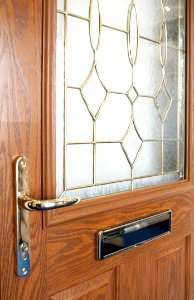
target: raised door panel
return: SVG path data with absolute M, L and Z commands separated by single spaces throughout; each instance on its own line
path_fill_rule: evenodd
M 63 299 L 70 300 L 98 300 L 96 299 L 103 300 L 113 300 L 114 298 L 114 294 L 115 288 L 114 284 L 115 280 L 115 274 L 114 269 L 110 271 L 105 273 L 92 279 L 76 285 L 57 294 L 52 296 L 50 300 L 65 300 Z
M 134 260 L 127 261 L 123 264 L 120 267 L 120 274 L 119 279 L 120 277 L 119 299 L 126 300 L 149 300 L 150 298 L 150 291 L 149 287 L 150 277 L 150 260 L 149 253 L 145 253 L 138 256 L 134 257 Z
M 110 296 L 110 294 L 108 292 L 107 286 L 105 286 L 100 288 L 94 292 L 90 293 L 89 294 L 84 296 L 78 299 L 81 300 L 102 300 L 111 299 Z
M 162 199 L 157 201 L 152 201 L 145 203 L 126 207 L 115 211 L 98 214 L 82 219 L 81 218 L 73 221 L 55 225 L 47 228 L 47 252 L 48 270 L 47 274 L 48 284 L 48 290 L 50 295 L 56 294 L 62 290 L 65 290 L 72 286 L 72 281 L 80 284 L 87 281 L 96 276 L 106 273 L 111 269 L 116 268 L 122 265 L 120 274 L 117 278 L 121 275 L 121 280 L 130 286 L 128 287 L 121 283 L 121 287 L 130 290 L 132 286 L 137 296 L 142 288 L 143 294 L 149 284 L 149 276 L 144 277 L 145 271 L 148 272 L 149 262 L 144 261 L 144 256 L 139 256 L 149 252 L 152 256 L 153 249 L 160 249 L 174 243 L 175 240 L 180 240 L 191 233 L 191 205 L 192 193 L 188 192 L 174 197 L 169 200 Z M 161 212 L 171 209 L 172 211 L 172 233 L 156 240 L 106 259 L 99 261 L 97 259 L 97 235 L 99 231 L 132 221 Z M 140 288 L 136 288 L 136 280 L 138 280 Z M 139 274 L 139 278 L 135 277 L 135 272 Z M 143 280 L 148 280 L 144 287 Z
M 152 275 L 153 273 L 152 282 L 152 299 L 163 300 L 169 300 L 173 299 L 180 300 L 190 299 L 188 294 L 189 276 L 188 270 L 189 258 L 188 254 L 189 244 L 189 238 L 186 238 L 180 241 L 172 243 L 166 248 L 160 249 L 152 253 Z
M 189 253 L 190 237 L 178 241 L 172 237 L 168 244 L 165 245 L 158 242 L 154 244 L 152 248 L 147 248 L 147 252 L 134 257 L 133 261 L 129 255 L 129 260 L 120 266 L 119 279 L 120 284 L 119 291 L 119 299 L 126 300 L 184 300 L 188 299 L 191 300 L 189 293 Z

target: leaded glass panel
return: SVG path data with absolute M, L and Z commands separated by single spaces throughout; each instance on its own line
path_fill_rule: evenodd
M 78 195 L 85 199 L 184 179 L 185 101 L 185 0 L 170 0 L 166 1 L 156 0 L 57 0 L 57 40 L 56 63 L 56 108 L 57 120 L 56 127 L 57 155 L 56 160 L 57 194 L 65 196 Z

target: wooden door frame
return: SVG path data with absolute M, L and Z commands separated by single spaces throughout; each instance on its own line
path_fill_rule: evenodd
M 194 154 L 193 144 L 194 116 L 194 111 L 190 108 L 194 107 L 194 70 L 193 65 L 194 59 L 193 55 L 194 51 L 194 4 L 192 0 L 187 0 L 187 83 L 186 87 L 187 93 L 186 101 L 187 105 L 186 116 L 187 123 L 186 128 L 186 179 L 180 182 L 168 183 L 161 185 L 122 193 L 114 195 L 103 196 L 97 199 L 93 199 L 82 203 L 72 208 L 67 208 L 64 210 L 50 211 L 45 214 L 44 220 L 45 226 L 50 226 L 59 223 L 102 212 L 109 211 L 131 205 L 147 201 L 151 201 L 155 199 L 162 199 L 188 191 L 193 189 L 194 177 L 194 166 L 193 162 Z M 56 26 L 56 0 L 44 1 L 43 18 L 43 103 L 42 118 L 43 138 L 42 142 L 43 148 L 43 192 L 46 197 L 55 197 L 55 192 L 56 188 L 55 183 L 56 162 L 55 141 L 56 137 L 55 130 L 55 85 L 52 83 L 55 82 L 55 56 L 56 34 L 55 30 Z
M 55 181 L 52 175 L 55 174 L 55 89 L 54 85 L 55 79 L 55 52 L 54 48 L 55 42 L 55 0 L 43 0 L 23 1 L 3 0 L 0 9 L 1 20 L 3 25 L 0 29 L 0 38 L 2 42 L 0 46 L 0 65 L 6 72 L 1 80 L 0 96 L 3 103 L 1 107 L 0 114 L 4 119 L 5 126 L 1 126 L 0 145 L 1 154 L 0 167 L 2 172 L 0 190 L 0 200 L 2 204 L 0 211 L 0 230 L 1 236 L 0 243 L 1 255 L 0 259 L 1 279 L 1 300 L 14 299 L 28 299 L 30 294 L 30 299 L 47 299 L 46 284 L 47 268 L 47 230 L 42 230 L 42 218 L 41 213 L 31 212 L 30 218 L 31 232 L 31 255 L 32 271 L 30 277 L 20 279 L 14 272 L 15 259 L 14 246 L 15 196 L 13 182 L 14 182 L 13 161 L 18 155 L 27 155 L 30 159 L 31 193 L 33 197 L 41 198 L 41 182 L 42 184 L 42 196 L 49 198 L 55 196 Z M 137 191 L 124 193 L 119 196 L 105 197 L 81 204 L 73 209 L 61 210 L 54 213 L 49 213 L 44 216 L 44 224 L 43 228 L 80 217 L 111 210 L 156 199 L 165 199 L 170 196 L 182 194 L 187 191 L 194 197 L 194 178 L 193 145 L 194 113 L 193 103 L 194 99 L 194 70 L 193 66 L 194 58 L 194 0 L 187 0 L 187 43 L 188 47 L 187 90 L 187 102 L 189 103 L 187 111 L 187 153 L 187 172 L 185 181 Z M 194 220 L 193 216 L 194 208 L 193 202 L 192 219 L 192 235 L 190 239 L 190 263 L 187 267 L 190 271 L 190 299 L 194 298 Z M 42 31 L 42 2 L 43 6 L 43 45 L 41 45 Z M 149 196 L 150 192 L 155 193 L 151 200 Z M 41 149 L 41 129 L 42 131 L 42 154 Z M 42 100 L 42 118 L 40 113 Z M 41 66 L 43 70 L 41 82 Z M 43 52 L 43 62 L 40 61 Z M 113 199 L 117 199 L 113 206 Z M 41 84 L 43 88 L 41 97 Z
M 1 278 L 0 283 L 0 297 L 2 300 L 13 299 L 43 299 L 46 294 L 45 290 L 44 272 L 43 265 L 46 266 L 46 257 L 44 247 L 39 246 L 45 243 L 42 227 L 42 218 L 41 214 L 34 213 L 30 214 L 30 220 L 31 236 L 36 238 L 31 238 L 31 259 L 32 271 L 30 276 L 24 279 L 16 275 L 16 226 L 15 222 L 16 218 L 15 214 L 16 210 L 15 205 L 15 180 L 14 165 L 17 157 L 24 155 L 30 158 L 30 185 L 31 193 L 34 198 L 41 198 L 41 192 L 41 101 L 42 97 L 41 93 L 42 51 L 42 1 L 24 1 L 7 0 L 1 1 L 0 8 L 0 17 L 1 21 L 0 32 L 0 138 L 0 191 L 0 261 Z M 42 264 L 40 264 L 40 256 Z

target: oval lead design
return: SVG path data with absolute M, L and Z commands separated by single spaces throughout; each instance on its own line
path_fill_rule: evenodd
M 89 28 L 90 37 L 91 45 L 94 51 L 98 49 L 100 39 L 101 23 L 101 18 L 100 13 L 99 4 L 98 0 L 91 0 L 90 2 L 89 19 L 90 19 Z
M 160 53 L 161 65 L 164 67 L 166 63 L 167 59 L 167 30 L 165 22 L 164 24 L 163 22 L 161 26 L 160 39 Z
M 137 57 L 138 49 L 138 21 L 136 8 L 134 4 L 134 3 L 129 6 L 128 15 L 128 51 L 129 59 L 132 65 L 135 65 Z

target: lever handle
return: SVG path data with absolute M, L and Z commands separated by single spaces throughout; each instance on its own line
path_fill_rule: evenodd
M 16 258 L 17 262 L 16 265 L 17 267 L 16 272 L 18 276 L 23 277 L 27 277 L 30 273 L 31 266 L 30 265 L 30 223 L 29 219 L 31 214 L 30 211 L 42 211 L 70 206 L 71 206 L 80 202 L 80 197 L 71 197 L 66 199 L 62 198 L 50 200 L 35 200 L 30 197 L 30 191 L 29 168 L 29 162 L 28 158 L 24 157 L 19 157 L 15 162 L 15 184 L 16 192 L 15 196 L 16 200 L 16 253 L 17 253 Z
M 74 205 L 80 202 L 80 197 L 75 197 L 64 199 L 63 198 L 48 200 L 37 200 L 33 199 L 27 195 L 23 195 L 21 194 L 18 198 L 18 203 L 21 208 L 29 210 L 34 210 L 41 211 L 59 208 L 70 206 Z

